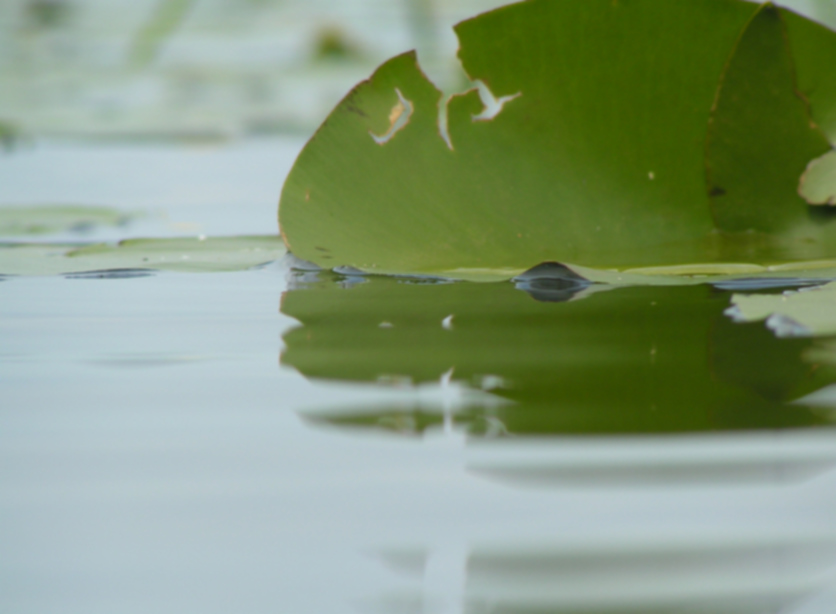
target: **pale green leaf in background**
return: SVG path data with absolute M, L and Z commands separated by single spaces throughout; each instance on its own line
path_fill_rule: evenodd
M 282 257 L 286 251 L 280 238 L 272 236 L 160 239 L 132 239 L 122 241 L 116 245 L 98 244 L 81 247 L 70 244 L 0 244 L 0 275 L 49 275 L 122 269 L 142 269 L 187 272 L 213 272 L 242 270 L 270 262 Z
M 155 60 L 165 42 L 183 21 L 194 4 L 194 0 L 160 0 L 149 20 L 136 36 L 130 53 L 131 63 L 139 67 L 146 66 Z
M 79 232 L 86 232 L 98 226 L 121 226 L 136 218 L 138 214 L 122 211 L 114 208 L 95 206 L 42 205 L 44 206 L 0 206 L 0 236 L 36 235 L 57 233 L 66 231 Z

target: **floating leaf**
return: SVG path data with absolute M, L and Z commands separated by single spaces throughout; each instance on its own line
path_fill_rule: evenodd
M 98 244 L 81 247 L 71 244 L 0 244 L 0 275 L 47 275 L 91 272 L 102 273 L 115 270 L 124 277 L 127 270 L 137 273 L 139 269 L 190 272 L 206 272 L 242 270 L 281 258 L 286 251 L 279 237 L 272 236 L 160 239 L 133 239 L 122 241 L 116 245 Z
M 33 244 L 22 243 L 18 244 L 0 244 L 0 276 L 5 277 L 11 275 L 53 275 L 76 270 L 66 260 L 66 254 L 77 247 L 77 245 L 56 243 L 46 244 Z
M 836 33 L 782 9 L 731 0 L 681 2 L 588 0 L 531 0 L 486 13 L 456 26 L 463 67 L 495 100 L 486 106 L 475 88 L 446 102 L 408 53 L 389 60 L 339 104 L 301 153 L 283 188 L 279 216 L 284 239 L 295 255 L 326 267 L 349 265 L 365 271 L 438 274 L 465 279 L 507 279 L 541 262 L 555 261 L 578 267 L 646 273 L 707 274 L 762 270 L 775 265 L 836 258 L 836 216 L 814 215 L 796 191 L 806 164 L 831 148 L 825 135 L 836 141 L 836 76 L 823 59 L 836 57 Z
M 735 294 L 732 300 L 733 306 L 727 313 L 738 321 L 756 321 L 765 320 L 767 327 L 773 330 L 778 336 L 789 337 L 795 336 L 836 335 L 836 282 L 819 287 L 787 292 L 781 295 L 755 295 Z
M 134 215 L 114 208 L 93 206 L 44 205 L 46 206 L 0 206 L 0 236 L 32 235 L 56 233 L 65 231 L 86 232 L 98 226 L 117 226 L 127 223 Z
M 130 58 L 132 63 L 137 66 L 144 67 L 155 59 L 164 43 L 185 19 L 194 4 L 193 0 L 159 0 L 158 4 L 151 19 L 138 33 L 130 51 Z
M 572 270 L 591 281 L 616 285 L 690 285 L 709 282 L 730 282 L 742 279 L 781 280 L 806 279 L 831 280 L 836 279 L 836 259 L 830 260 L 808 261 L 767 266 L 748 264 L 708 264 L 650 267 L 620 270 L 614 269 L 598 269 L 573 265 Z

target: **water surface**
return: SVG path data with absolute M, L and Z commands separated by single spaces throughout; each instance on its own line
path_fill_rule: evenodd
M 761 323 L 737 324 L 724 314 L 735 287 L 611 288 L 562 279 L 476 284 L 292 270 L 286 261 L 234 273 L 156 273 L 133 277 L 10 277 L 0 282 L 0 608 L 9 613 L 234 612 L 772 613 L 827 614 L 836 605 L 836 436 L 835 369 L 813 339 L 778 339 Z M 5 204 L 94 202 L 126 210 L 159 207 L 171 213 L 85 236 L 100 238 L 209 232 L 252 233 L 274 223 L 274 194 L 267 187 L 290 162 L 296 144 L 265 141 L 227 148 L 159 150 L 47 145 L 0 160 Z M 153 162 L 178 161 L 186 175 L 151 172 Z M 203 177 L 219 190 L 214 197 L 189 192 Z M 272 150 L 273 163 L 254 164 Z

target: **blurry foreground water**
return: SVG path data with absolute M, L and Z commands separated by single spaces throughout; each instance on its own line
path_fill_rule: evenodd
M 836 366 L 823 340 L 777 338 L 761 323 L 735 324 L 725 314 L 733 287 L 607 288 L 552 278 L 486 285 L 294 270 L 286 259 L 237 273 L 159 273 L 129 278 L 82 278 L 58 275 L 6 277 L 0 284 L 0 611 L 6 613 L 463 613 L 829 613 L 836 610 Z M 122 223 L 48 230 L 36 240 L 86 242 L 129 237 L 276 233 L 275 198 L 302 140 L 285 138 L 210 147 L 43 144 L 0 157 L 1 205 L 100 204 L 126 213 Z

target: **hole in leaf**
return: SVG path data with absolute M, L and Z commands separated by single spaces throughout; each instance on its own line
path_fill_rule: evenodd
M 505 104 L 521 96 L 521 92 L 496 98 L 485 83 L 478 79 L 475 83 L 484 107 L 482 112 L 472 117 L 473 121 L 489 121 L 495 118 L 502 110 Z
M 473 82 L 478 92 L 484 109 L 478 114 L 472 116 L 472 121 L 489 121 L 495 118 L 502 110 L 507 102 L 521 96 L 521 92 L 497 98 L 490 90 L 486 84 L 480 80 L 476 80 Z M 438 130 L 440 135 L 450 150 L 454 149 L 449 132 L 448 121 L 448 106 L 450 102 L 455 96 L 464 95 L 474 88 L 468 90 L 447 96 L 443 100 L 439 105 Z
M 370 132 L 373 139 L 377 144 L 382 145 L 386 143 L 393 138 L 396 133 L 402 129 L 408 124 L 413 111 L 413 107 L 412 102 L 405 98 L 399 89 L 394 88 L 398 98 L 398 102 L 391 108 L 389 115 L 390 127 L 383 135 L 376 135 Z
M 448 95 L 442 99 L 439 105 L 438 124 L 438 130 L 440 135 L 446 144 L 449 150 L 454 150 L 453 145 L 449 134 L 448 121 L 448 106 L 450 101 L 454 95 Z

